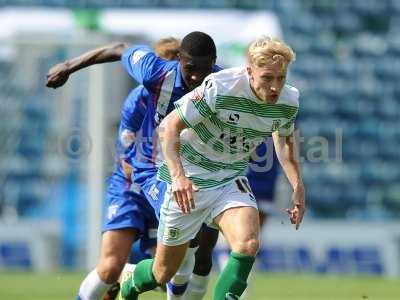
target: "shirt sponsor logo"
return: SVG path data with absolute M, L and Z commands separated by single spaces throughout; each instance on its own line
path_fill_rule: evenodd
M 228 123 L 233 124 L 237 124 L 239 120 L 240 116 L 239 114 L 235 113 L 231 113 L 229 117 L 229 119 Z
M 205 81 L 205 87 L 206 89 L 210 89 L 213 88 L 213 82 L 209 79 Z

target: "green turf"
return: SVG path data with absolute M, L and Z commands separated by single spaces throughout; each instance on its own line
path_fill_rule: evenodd
M 253 276 L 247 300 L 253 300 L 330 300 L 354 300 L 358 299 L 379 300 L 400 299 L 400 279 L 392 280 L 380 278 L 370 277 L 361 278 L 357 277 L 336 277 L 291 275 L 259 274 Z M 44 274 L 9 272 L 0 272 L 0 300 L 74 300 L 77 288 L 84 274 L 80 273 L 64 273 Z M 165 296 L 159 293 L 149 293 L 139 298 L 145 300 L 151 300 L 166 299 Z M 215 283 L 215 276 L 211 282 Z M 208 295 L 207 300 L 212 298 Z

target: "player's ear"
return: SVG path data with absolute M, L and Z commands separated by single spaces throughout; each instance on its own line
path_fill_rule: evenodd
M 252 76 L 252 71 L 251 66 L 248 65 L 246 68 L 248 74 L 251 79 Z

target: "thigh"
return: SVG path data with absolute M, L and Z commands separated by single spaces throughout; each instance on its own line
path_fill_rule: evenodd
M 102 280 L 107 283 L 111 283 L 115 282 L 118 278 L 126 262 L 127 262 L 133 240 L 137 237 L 137 231 L 134 229 L 122 229 L 120 230 L 114 230 L 108 231 L 103 234 L 102 239 L 100 258 L 96 267 L 97 272 Z
M 234 250 L 235 246 L 250 240 L 259 238 L 259 216 L 256 208 L 247 206 L 237 207 L 230 208 L 226 210 L 216 217 L 214 221 L 219 227 L 224 236 L 227 240 L 233 250 Z
M 112 230 L 104 232 L 102 237 L 101 244 L 101 253 L 100 257 L 110 256 L 115 256 L 124 258 L 125 256 L 127 257 L 131 248 L 133 242 L 138 236 L 138 231 L 135 229 L 128 228 L 130 229 L 124 229 Z
M 238 246 L 246 241 L 258 239 L 259 235 L 259 215 L 254 195 L 253 195 L 246 179 L 240 178 L 226 186 L 223 195 L 213 209 L 213 215 L 214 223 L 219 227 L 233 250 Z

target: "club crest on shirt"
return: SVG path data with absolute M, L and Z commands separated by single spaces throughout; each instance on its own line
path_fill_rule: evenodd
M 151 198 L 155 201 L 157 201 L 158 200 L 159 190 L 155 184 L 153 184 L 150 188 L 148 193 Z
M 278 130 L 281 126 L 281 120 L 277 119 L 278 120 L 273 120 L 272 126 L 271 130 L 272 128 L 272 131 L 274 131 Z
M 194 91 L 193 89 L 193 93 L 191 99 L 194 101 L 199 101 L 203 99 L 204 98 L 204 94 L 205 93 L 201 92 L 200 91 L 197 87 Z

